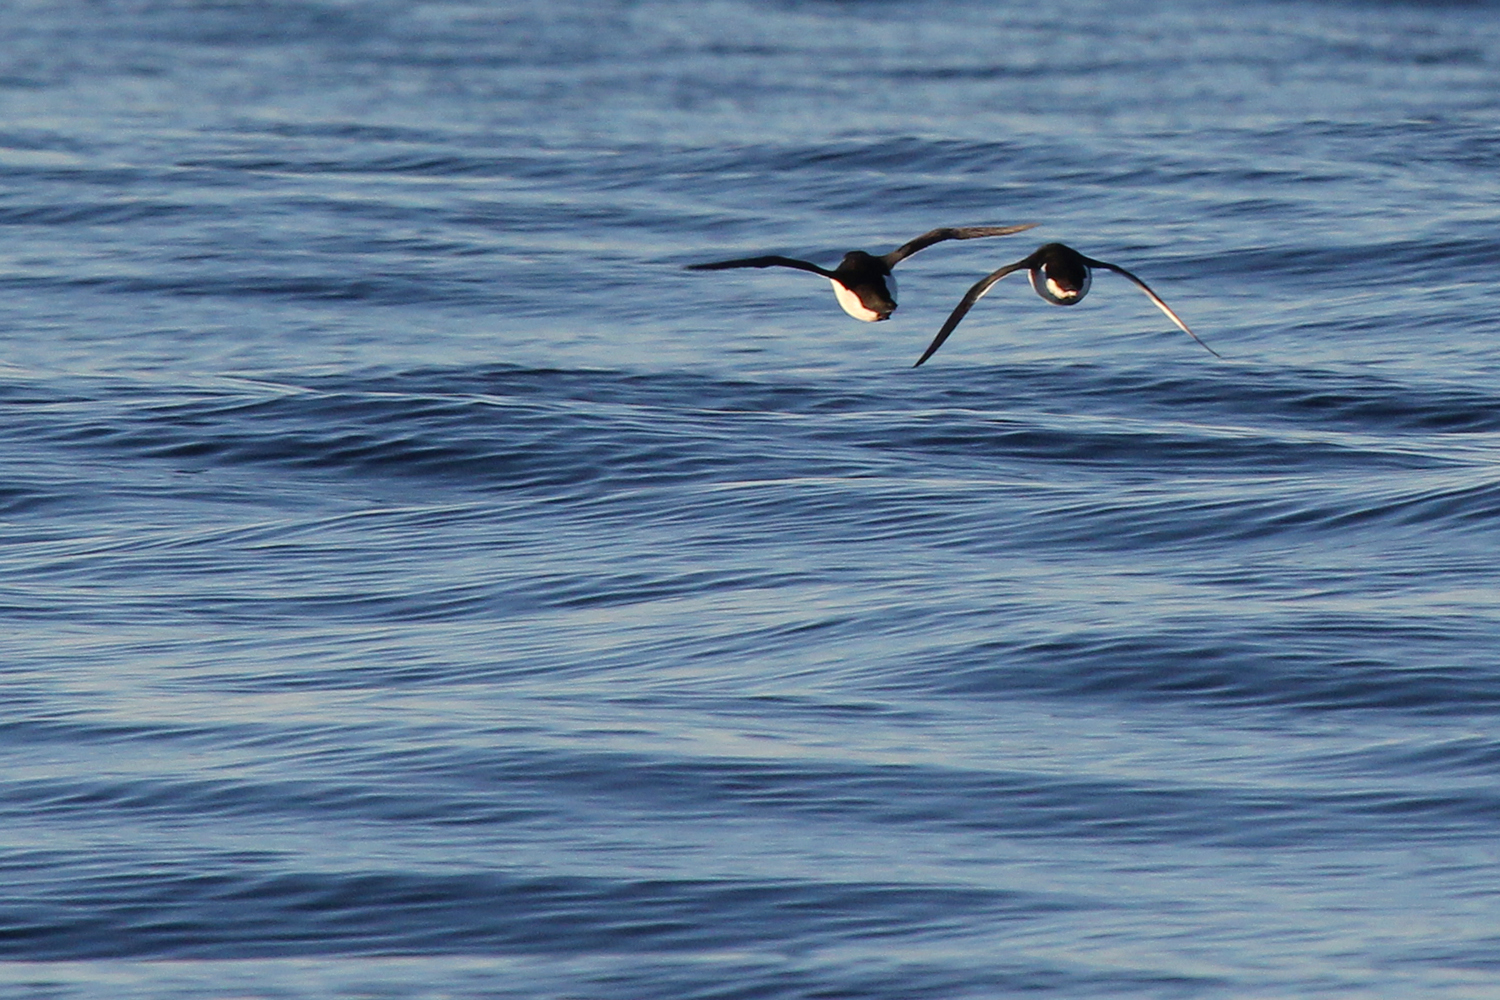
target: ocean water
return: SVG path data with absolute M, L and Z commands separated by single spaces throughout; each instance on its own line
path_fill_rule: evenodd
M 1500 996 L 1500 12 L 1492 4 L 719 0 L 12 0 L 0 11 L 0 906 L 0 997 L 55 1000 L 190 998 L 1474 998 Z M 776 252 L 832 265 L 852 247 L 881 253 L 936 225 L 1023 223 L 1030 233 L 934 246 L 900 265 L 901 309 L 885 324 L 844 316 L 823 279 L 789 269 L 684 272 L 689 263 Z M 1193 344 L 1124 279 L 1103 271 L 1076 308 L 1047 306 L 1016 275 L 995 286 L 931 362 L 911 366 L 971 282 L 1055 239 L 1140 274 L 1224 359 Z

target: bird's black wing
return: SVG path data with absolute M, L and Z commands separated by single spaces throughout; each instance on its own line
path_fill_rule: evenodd
M 747 268 L 786 267 L 811 272 L 827 277 L 832 277 L 832 272 L 813 263 L 777 255 L 769 255 L 756 257 L 689 265 L 684 269 L 693 270 L 719 270 L 737 268 Z
M 892 268 L 906 258 L 936 243 L 948 240 L 963 240 L 1012 234 L 1034 228 L 1036 223 L 1008 226 L 958 227 L 945 227 L 932 230 L 906 243 L 882 257 L 888 268 Z
M 1084 258 L 1091 267 L 1101 267 L 1112 271 L 1126 278 L 1138 286 L 1161 311 L 1179 327 L 1213 355 L 1222 358 L 1220 354 L 1200 339 L 1143 280 L 1121 267 L 1102 261 Z
M 1029 268 L 1033 264 L 1035 254 L 996 270 L 972 286 L 951 313 L 934 339 L 913 367 L 920 366 L 939 349 L 971 308 L 994 284 L 1007 275 L 1015 271 Z

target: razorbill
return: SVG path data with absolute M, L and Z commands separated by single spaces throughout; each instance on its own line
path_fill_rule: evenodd
M 857 250 L 846 253 L 837 268 L 830 270 L 810 262 L 776 255 L 771 255 L 699 264 L 687 265 L 686 270 L 719 270 L 737 268 L 787 267 L 819 274 L 829 279 L 840 306 L 852 317 L 867 322 L 886 320 L 896 308 L 896 283 L 891 270 L 901 261 L 927 247 L 946 240 L 963 240 L 1012 234 L 1032 228 L 1037 224 L 933 229 L 881 257 Z
M 1142 280 L 1122 267 L 1088 257 L 1061 243 L 1048 243 L 1019 261 L 996 270 L 972 286 L 951 313 L 934 339 L 914 366 L 919 366 L 937 351 L 972 307 L 1000 279 L 1017 270 L 1026 269 L 1032 287 L 1040 297 L 1053 304 L 1065 306 L 1075 304 L 1083 299 L 1091 286 L 1092 268 L 1103 268 L 1119 274 L 1138 286 L 1163 313 L 1177 326 L 1217 357 L 1222 357 L 1193 333 L 1166 303 Z

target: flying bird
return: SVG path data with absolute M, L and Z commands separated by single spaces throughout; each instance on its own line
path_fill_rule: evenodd
M 840 306 L 852 317 L 867 322 L 885 321 L 896 308 L 896 284 L 892 270 L 899 262 L 928 247 L 946 240 L 963 240 L 1012 234 L 1032 228 L 1037 224 L 949 228 L 933 229 L 881 257 L 857 250 L 845 254 L 837 268 L 829 270 L 807 261 L 773 255 L 689 265 L 686 270 L 718 270 L 741 268 L 787 267 L 814 273 L 829 279 Z
M 1216 357 L 1222 357 L 1199 338 L 1145 282 L 1122 267 L 1088 257 L 1061 243 L 1048 243 L 1019 261 L 996 270 L 972 286 L 954 309 L 934 339 L 913 367 L 920 366 L 938 350 L 977 301 L 998 281 L 1013 272 L 1026 268 L 1031 286 L 1041 298 L 1053 304 L 1064 306 L 1075 304 L 1083 299 L 1091 287 L 1092 268 L 1103 268 L 1119 274 L 1138 286 L 1172 322 Z

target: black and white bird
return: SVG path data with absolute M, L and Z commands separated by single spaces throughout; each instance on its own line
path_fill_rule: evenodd
M 934 244 L 948 240 L 962 240 L 1007 235 L 1034 228 L 1034 224 L 933 229 L 881 257 L 857 250 L 845 254 L 837 268 L 830 270 L 810 262 L 776 255 L 771 255 L 690 265 L 685 269 L 707 271 L 740 268 L 788 267 L 817 274 L 829 279 L 840 306 L 852 317 L 867 322 L 885 321 L 896 308 L 896 283 L 891 269 L 906 258 Z
M 996 270 L 973 285 L 954 309 L 934 339 L 916 363 L 918 367 L 938 350 L 977 301 L 998 281 L 1012 272 L 1026 269 L 1032 287 L 1040 297 L 1053 304 L 1064 306 L 1075 304 L 1083 299 L 1091 285 L 1093 268 L 1103 268 L 1119 274 L 1138 286 L 1173 323 L 1217 357 L 1222 357 L 1199 338 L 1145 282 L 1122 267 L 1088 257 L 1061 243 L 1048 243 L 1019 261 Z

